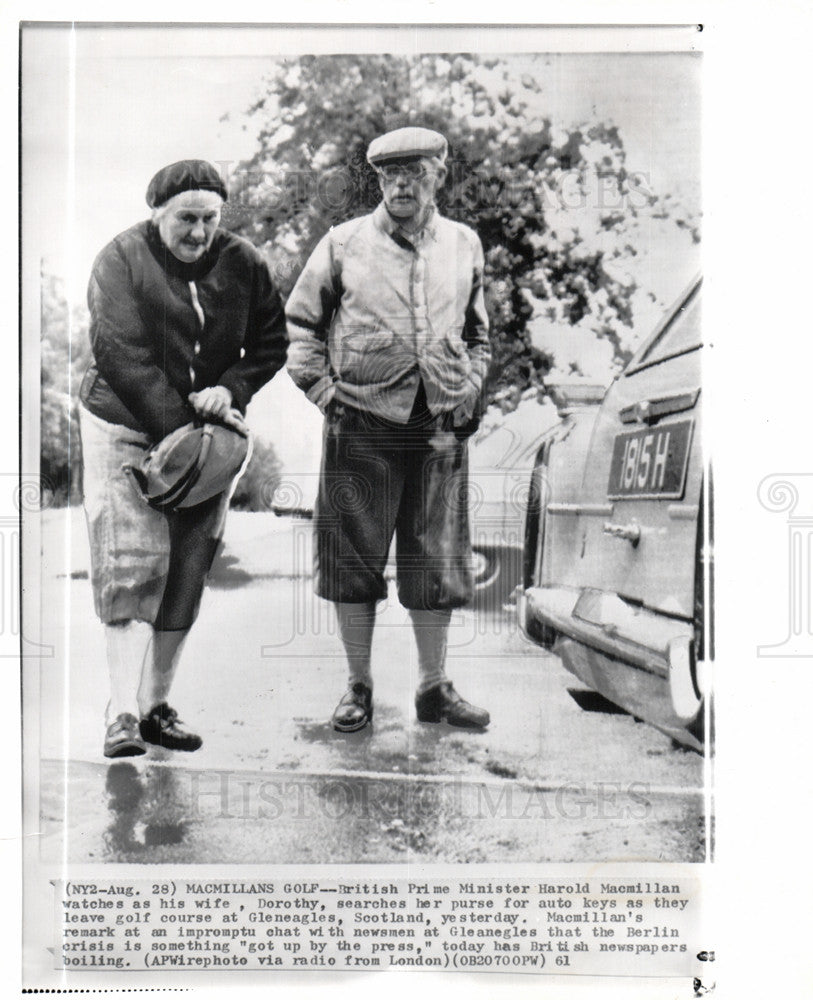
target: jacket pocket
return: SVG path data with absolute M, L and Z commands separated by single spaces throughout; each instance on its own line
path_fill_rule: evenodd
M 467 347 L 462 338 L 461 334 L 455 331 L 448 331 L 444 338 L 444 344 L 452 354 L 458 357 L 467 357 L 468 354 Z
M 467 347 L 460 334 L 456 332 L 448 332 L 442 340 L 442 350 L 447 369 L 447 374 L 450 384 L 467 382 L 471 371 L 471 360 Z
M 334 366 L 340 377 L 357 384 L 371 384 L 383 381 L 398 363 L 395 347 L 395 336 L 391 330 L 368 327 L 342 328 L 336 332 Z

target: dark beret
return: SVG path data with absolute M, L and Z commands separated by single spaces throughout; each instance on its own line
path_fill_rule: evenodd
M 370 143 L 367 154 L 367 159 L 370 164 L 375 165 L 396 159 L 439 156 L 445 158 L 448 148 L 446 139 L 441 133 L 422 127 L 411 126 L 397 129 L 379 136 Z
M 176 195 L 184 191 L 199 190 L 211 191 L 220 195 L 225 202 L 227 198 L 227 190 L 217 169 L 208 161 L 188 159 L 179 161 L 164 167 L 155 174 L 148 186 L 146 196 L 147 204 L 152 208 L 159 207 Z

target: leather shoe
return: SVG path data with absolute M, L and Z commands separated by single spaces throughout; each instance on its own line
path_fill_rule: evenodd
M 103 751 L 105 757 L 114 758 L 143 755 L 147 749 L 139 733 L 139 724 L 135 716 L 129 713 L 120 713 L 107 729 Z
M 472 705 L 463 699 L 455 689 L 449 680 L 429 689 L 416 697 L 417 719 L 422 722 L 437 723 L 444 721 L 453 726 L 468 728 L 484 728 L 490 724 L 490 715 L 486 710 Z
M 202 738 L 198 735 L 184 729 L 181 724 L 176 711 L 163 702 L 153 707 L 146 717 L 141 718 L 140 730 L 143 740 L 149 743 L 173 750 L 194 751 L 202 746 Z
M 372 719 L 373 714 L 372 699 L 372 690 L 362 682 L 355 682 L 342 697 L 333 714 L 332 721 L 334 730 L 341 732 L 353 732 L 364 728 Z

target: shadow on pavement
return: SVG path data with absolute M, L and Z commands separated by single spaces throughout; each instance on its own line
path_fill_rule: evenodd
M 622 708 L 616 705 L 599 693 L 589 690 L 568 688 L 568 692 L 573 699 L 583 711 L 614 715 L 625 715 L 629 714 Z
M 208 582 L 210 586 L 216 589 L 234 589 L 251 583 L 254 578 L 251 574 L 241 568 L 239 558 L 221 551 L 216 556 L 209 573 Z
M 344 733 L 334 730 L 330 721 L 317 722 L 312 720 L 294 720 L 301 739 L 308 743 L 318 743 L 327 744 L 332 743 L 349 744 L 351 747 L 362 742 L 369 742 L 373 737 L 375 723 L 370 724 L 360 731 L 348 733 Z

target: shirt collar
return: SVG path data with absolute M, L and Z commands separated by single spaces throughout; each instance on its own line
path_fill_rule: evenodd
M 376 223 L 382 231 L 391 237 L 406 241 L 416 247 L 427 238 L 432 239 L 436 237 L 438 213 L 436 207 L 432 206 L 428 217 L 422 228 L 415 232 L 409 232 L 402 228 L 395 218 L 388 212 L 383 201 L 378 205 L 373 214 Z
M 219 227 L 211 245 L 198 261 L 192 262 L 184 262 L 174 256 L 165 245 L 161 238 L 158 226 L 150 219 L 143 223 L 145 229 L 147 244 L 153 256 L 166 272 L 188 282 L 202 279 L 214 266 L 218 260 L 223 232 Z

